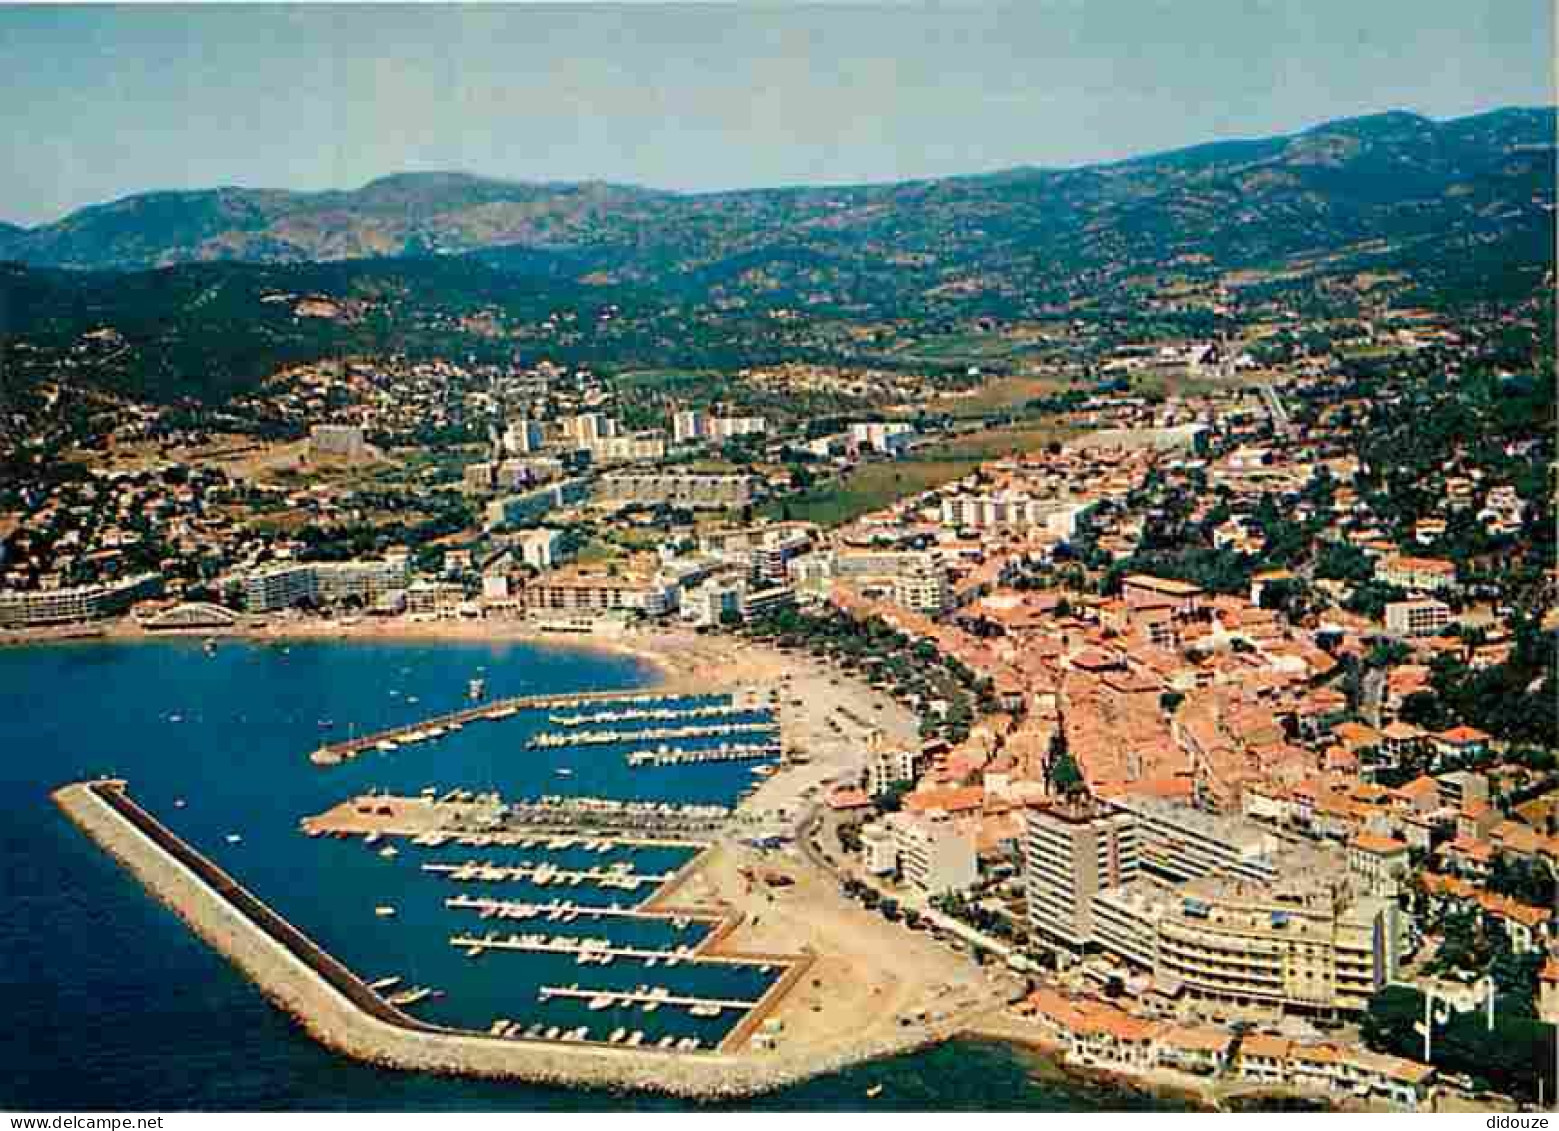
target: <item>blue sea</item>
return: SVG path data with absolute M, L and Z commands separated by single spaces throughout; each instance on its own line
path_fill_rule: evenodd
M 618 944 L 659 950 L 696 942 L 701 927 L 621 920 L 496 924 L 444 906 L 449 895 L 630 905 L 649 894 L 511 883 L 458 885 L 420 865 L 472 858 L 567 867 L 629 863 L 637 873 L 669 873 L 688 858 L 688 849 L 417 848 L 402 840 L 393 859 L 357 840 L 308 839 L 297 822 L 365 790 L 497 790 L 510 799 L 566 794 L 730 804 L 753 779 L 750 761 L 629 769 L 621 746 L 536 749 L 527 740 L 552 726 L 541 712 L 471 725 L 436 742 L 367 753 L 339 767 L 315 767 L 307 754 L 322 742 L 465 707 L 468 682 L 480 677 L 491 697 L 645 686 L 653 674 L 634 659 L 582 650 L 512 644 L 361 642 L 223 643 L 210 655 L 192 640 L 151 643 L 88 643 L 0 649 L 0 783 L 10 801 L 0 840 L 0 995 L 9 1024 L 0 1028 L 0 1108 L 48 1110 L 569 1110 L 675 1108 L 677 1101 L 389 1073 L 346 1061 L 316 1045 L 67 821 L 47 797 L 58 784 L 106 773 L 129 779 L 131 795 L 369 980 L 391 975 L 444 992 L 415 1011 L 430 1020 L 485 1030 L 496 1017 L 560 1027 L 616 1025 L 713 1044 L 737 1018 L 691 1018 L 682 1010 L 589 1013 L 582 1004 L 537 1000 L 541 984 L 617 989 L 660 983 L 679 993 L 754 1001 L 779 972 L 753 967 L 646 969 L 641 960 L 580 968 L 567 956 L 490 952 L 475 960 L 447 941 L 452 933 L 496 929 L 608 936 Z M 822 1078 L 748 1104 L 763 1110 L 1085 1110 L 1164 1106 L 1161 1102 L 1034 1073 L 1038 1062 L 1004 1045 L 963 1042 Z M 397 908 L 392 919 L 373 914 L 380 904 Z

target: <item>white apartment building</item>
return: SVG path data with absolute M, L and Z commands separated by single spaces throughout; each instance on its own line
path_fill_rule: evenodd
M 1059 540 L 1069 540 L 1075 537 L 1095 504 L 1073 500 L 1038 497 L 1018 492 L 997 492 L 985 494 L 956 494 L 943 499 L 939 515 L 943 525 L 959 529 L 1006 529 L 1023 530 L 1042 529 Z
M 977 854 L 973 830 L 943 815 L 906 813 L 893 814 L 890 821 L 896 841 L 899 869 L 905 881 L 931 895 L 966 891 L 978 882 Z
M 523 563 L 539 570 L 549 569 L 554 566 L 562 536 L 558 530 L 542 528 L 521 533 L 516 541 Z
M 917 778 L 919 756 L 916 752 L 904 749 L 879 749 L 871 752 L 866 763 L 866 792 L 873 797 L 881 793 L 891 785 L 902 782 L 912 782 Z
M 510 422 L 503 436 L 503 446 L 506 452 L 512 455 L 529 455 L 540 451 L 545 443 L 544 429 L 539 422 L 523 419 Z
M 1388 603 L 1385 607 L 1385 622 L 1388 632 L 1400 637 L 1416 637 L 1436 635 L 1450 624 L 1452 616 L 1450 607 L 1444 603 L 1433 599 L 1423 599 Z
M 374 606 L 393 592 L 404 589 L 408 579 L 408 560 L 403 552 L 378 560 L 335 562 L 285 562 L 264 566 L 233 575 L 227 587 L 236 589 L 245 611 L 261 613 L 295 608 L 300 602 L 319 603 L 338 603 L 354 598 L 366 607 Z
M 856 447 L 870 449 L 881 454 L 893 456 L 904 450 L 914 438 L 915 430 L 912 425 L 902 422 L 878 422 L 853 423 L 850 427 L 850 439 Z
M 134 602 L 161 594 L 162 578 L 159 574 L 147 573 L 116 582 L 49 589 L 0 591 L 0 627 L 8 628 L 78 622 L 110 617 L 126 611 Z

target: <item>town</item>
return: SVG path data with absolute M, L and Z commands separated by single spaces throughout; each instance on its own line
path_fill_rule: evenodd
M 899 745 L 873 729 L 792 827 L 851 899 L 1027 979 L 996 1025 L 1004 1035 L 1053 1045 L 1078 1068 L 1190 1081 L 1199 1088 L 1281 1087 L 1342 1102 L 1450 1109 L 1459 1101 L 1541 1102 L 1559 1008 L 1555 874 L 1559 851 L 1553 384 L 1510 353 L 1510 336 L 1538 333 L 1537 310 L 1516 308 L 1489 324 L 1389 309 L 1365 324 L 1293 319 L 1248 341 L 1021 335 L 1045 349 L 1023 377 L 962 372 L 952 387 L 829 365 L 733 373 L 714 398 L 688 398 L 685 386 L 543 361 L 526 367 L 343 357 L 281 370 L 220 429 L 146 406 L 70 443 L 50 477 L 7 487 L 0 519 L 0 633 L 13 640 L 101 635 L 461 632 L 632 642 L 672 631 L 808 656 L 893 698 L 919 721 L 919 744 Z M 775 388 L 836 396 L 831 416 L 776 409 Z

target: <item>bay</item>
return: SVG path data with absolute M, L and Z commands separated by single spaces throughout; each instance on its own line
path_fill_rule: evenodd
M 556 759 L 578 754 L 526 751 L 523 732 L 465 730 L 455 741 L 321 770 L 306 757 L 322 741 L 463 706 L 468 680 L 480 676 L 495 696 L 641 687 L 654 672 L 633 658 L 579 649 L 514 644 L 361 642 L 250 643 L 226 640 L 209 656 L 196 642 L 88 643 L 0 649 L 0 784 L 8 803 L 0 837 L 0 1000 L 10 1023 L 0 1028 L 0 1107 L 15 1110 L 654 1110 L 683 1107 L 678 1101 L 386 1072 L 348 1061 L 320 1047 L 71 825 L 47 798 L 57 785 L 101 772 L 127 777 L 133 796 L 358 968 L 374 961 L 449 980 L 458 976 L 428 949 L 395 951 L 394 929 L 365 913 L 378 888 L 409 892 L 411 864 L 382 861 L 356 844 L 310 842 L 295 823 L 366 786 L 498 788 L 508 797 L 559 791 Z M 758 1110 L 1102 1110 L 1167 1104 L 1038 1072 L 1030 1054 L 1001 1044 L 964 1041 L 817 1079 L 743 1105 Z M 598 794 L 728 799 L 746 772 L 739 763 L 677 768 L 625 786 L 615 758 L 588 765 L 576 759 L 585 787 Z M 457 997 L 468 1003 L 482 993 L 470 985 Z M 675 864 L 652 856 L 642 866 Z

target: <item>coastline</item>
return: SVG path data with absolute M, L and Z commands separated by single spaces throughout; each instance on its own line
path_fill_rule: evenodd
M 67 786 L 53 797 L 72 822 L 132 875 L 154 899 L 170 908 L 197 936 L 223 956 L 275 1006 L 294 1019 L 316 1042 L 348 1058 L 402 1071 L 518 1081 L 579 1089 L 654 1092 L 702 1102 L 735 1100 L 785 1088 L 837 1070 L 909 1052 L 952 1038 L 996 1042 L 1025 1051 L 1047 1072 L 1109 1092 L 1157 1096 L 1217 1111 L 1220 1099 L 1208 1082 L 1097 1070 L 1064 1063 L 1060 1049 L 1001 1014 L 987 1014 L 943 1031 L 895 1034 L 895 1039 L 838 1045 L 817 1059 L 720 1051 L 639 1063 L 624 1059 L 628 1050 L 559 1049 L 492 1040 L 455 1030 L 430 1034 L 400 1028 L 368 1015 L 279 945 L 261 946 L 265 936 L 217 893 L 121 819 L 102 802 L 79 797 L 85 786 Z M 310 621 L 214 631 L 147 632 L 129 621 L 85 639 L 133 643 L 189 636 L 264 642 L 289 640 L 509 642 L 631 655 L 653 671 L 656 686 L 692 684 L 704 690 L 750 676 L 754 665 L 789 671 L 804 667 L 792 657 L 739 641 L 666 631 L 585 638 L 540 632 L 521 621 L 383 622 L 350 625 Z M 12 643 L 65 643 L 81 636 L 42 636 Z M 651 901 L 671 896 L 671 885 Z
M 654 674 L 650 686 L 661 686 L 670 672 L 666 654 L 680 642 L 680 634 L 663 632 L 644 633 L 631 631 L 615 634 L 546 632 L 520 620 L 494 618 L 472 621 L 414 621 L 403 618 L 350 623 L 328 620 L 295 620 L 205 628 L 148 630 L 127 616 L 116 619 L 55 627 L 0 630 L 0 648 L 91 643 L 144 643 L 165 640 L 235 640 L 257 643 L 294 641 L 393 642 L 443 642 L 515 644 L 629 657 L 640 662 Z

